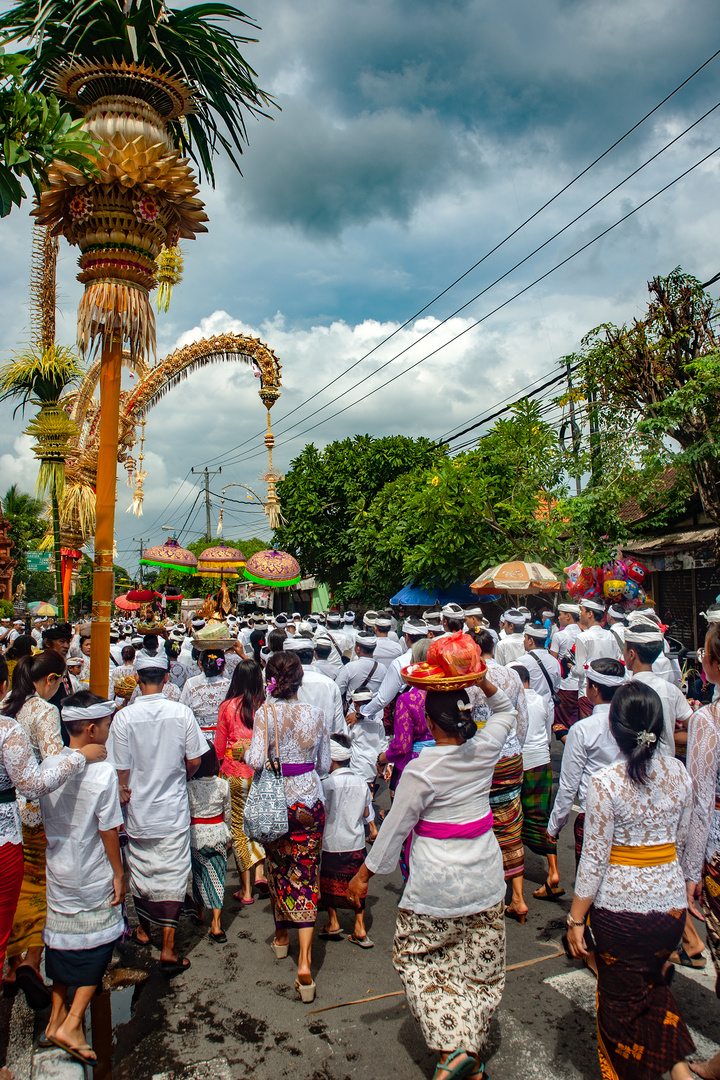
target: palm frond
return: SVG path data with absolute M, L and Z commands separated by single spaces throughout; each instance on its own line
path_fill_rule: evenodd
M 32 400 L 42 404 L 50 404 L 58 401 L 63 391 L 80 380 L 84 373 L 84 368 L 76 354 L 68 347 L 55 344 L 45 349 L 30 349 L 21 353 L 14 354 L 12 358 L 0 365 L 0 402 L 13 399 L 18 400 L 13 416 L 19 409 L 23 411 Z
M 236 154 L 241 154 L 247 140 L 246 117 L 268 115 L 267 109 L 277 103 L 258 86 L 256 73 L 239 51 L 239 46 L 258 41 L 241 30 L 258 31 L 256 20 L 228 3 L 199 3 L 180 9 L 169 8 L 162 0 L 43 0 L 17 0 L 0 18 L 0 35 L 11 41 L 31 38 L 35 43 L 35 55 L 25 74 L 30 88 L 52 91 L 57 70 L 72 60 L 123 60 L 129 63 L 141 63 L 184 79 L 194 94 L 194 109 L 184 122 L 172 121 L 169 126 L 176 146 L 195 161 L 210 182 L 214 184 L 213 155 L 221 147 L 239 170 Z

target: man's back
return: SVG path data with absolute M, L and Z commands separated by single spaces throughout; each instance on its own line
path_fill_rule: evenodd
M 347 733 L 347 727 L 344 717 L 341 693 L 334 681 L 321 673 L 312 665 L 303 665 L 303 681 L 298 691 L 298 700 L 317 707 L 323 711 L 329 734 L 342 733 Z

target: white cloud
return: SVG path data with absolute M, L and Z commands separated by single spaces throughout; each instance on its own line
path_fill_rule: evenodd
M 38 461 L 32 451 L 32 440 L 29 436 L 21 435 L 13 439 L 12 445 L 14 453 L 4 453 L 0 455 L 0 499 L 12 484 L 17 484 L 21 491 L 31 493 L 35 492 L 38 473 Z

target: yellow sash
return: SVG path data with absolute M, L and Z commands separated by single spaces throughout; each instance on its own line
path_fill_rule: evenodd
M 674 843 L 643 846 L 634 846 L 612 845 L 609 860 L 610 864 L 640 867 L 653 866 L 672 863 L 676 858 L 676 847 Z

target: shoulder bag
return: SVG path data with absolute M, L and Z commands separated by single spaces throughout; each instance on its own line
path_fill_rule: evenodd
M 256 771 L 245 806 L 243 818 L 243 829 L 248 839 L 263 844 L 276 840 L 288 832 L 288 816 L 284 782 L 279 757 L 279 742 L 276 710 L 272 701 L 270 705 L 275 725 L 275 741 L 276 757 L 271 760 L 269 756 L 269 733 L 268 702 L 263 704 L 265 722 L 265 761 L 262 770 Z

